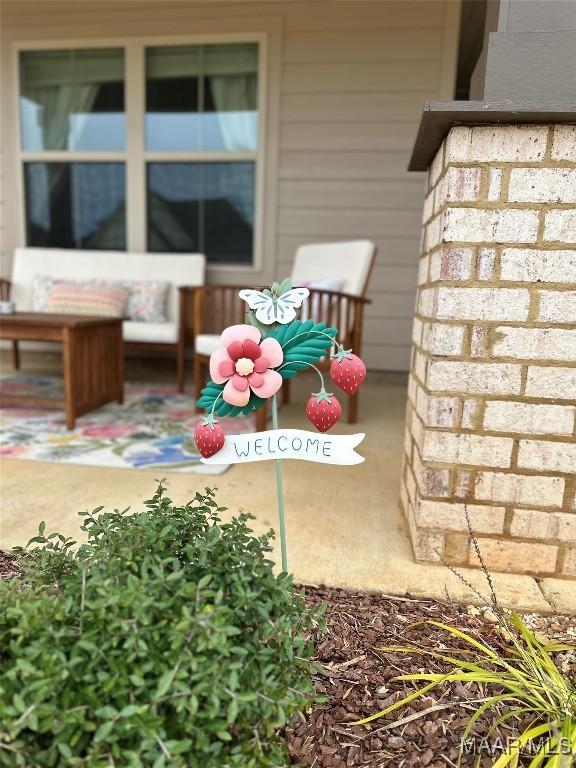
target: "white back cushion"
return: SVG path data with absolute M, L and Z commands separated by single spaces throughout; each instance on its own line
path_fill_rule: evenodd
M 205 281 L 205 256 L 201 254 L 176 254 L 170 253 L 142 254 L 108 251 L 88 251 L 67 249 L 19 248 L 15 253 L 12 276 L 12 297 L 18 311 L 30 311 L 32 307 L 32 282 L 35 275 L 40 274 L 67 280 L 158 280 L 171 282 L 167 302 L 167 319 L 171 322 L 178 322 L 178 285 L 202 286 Z
M 363 295 L 375 248 L 371 241 L 360 240 L 354 241 L 303 245 L 297 249 L 291 277 L 296 285 L 300 281 L 308 281 L 315 282 L 321 279 L 332 278 L 341 280 L 341 291 L 355 295 Z

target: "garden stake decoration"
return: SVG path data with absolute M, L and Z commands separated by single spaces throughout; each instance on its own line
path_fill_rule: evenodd
M 194 429 L 195 440 L 205 464 L 238 463 L 274 459 L 277 489 L 282 570 L 287 572 L 287 556 L 282 471 L 281 460 L 288 458 L 343 465 L 357 464 L 365 460 L 353 450 L 364 439 L 364 432 L 353 435 L 334 435 L 324 439 L 310 431 L 279 428 L 277 394 L 285 379 L 293 378 L 301 371 L 312 368 L 320 378 L 320 389 L 312 394 L 306 406 L 306 417 L 323 434 L 333 427 L 341 417 L 342 409 L 337 397 L 326 389 L 323 375 L 316 364 L 332 350 L 330 372 L 331 380 L 347 394 L 355 394 L 365 379 L 366 369 L 362 360 L 337 341 L 338 329 L 310 319 L 303 321 L 296 319 L 296 312 L 310 294 L 307 288 L 294 288 L 288 278 L 263 291 L 242 290 L 239 295 L 249 306 L 248 323 L 227 327 L 221 335 L 221 345 L 210 357 L 210 380 L 202 391 L 197 404 L 208 413 Z M 272 430 L 246 435 L 225 435 L 216 417 L 245 415 L 263 406 L 268 398 L 272 399 Z

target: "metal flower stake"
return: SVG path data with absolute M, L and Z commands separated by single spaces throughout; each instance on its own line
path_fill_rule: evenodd
M 240 297 L 249 305 L 248 323 L 227 327 L 221 335 L 221 345 L 210 357 L 210 380 L 202 391 L 198 406 L 206 410 L 206 414 L 195 428 L 194 437 L 204 463 L 213 464 L 274 460 L 277 489 L 282 570 L 288 571 L 282 468 L 282 460 L 291 458 L 333 464 L 356 464 L 365 460 L 353 450 L 364 439 L 364 433 L 323 437 L 311 431 L 279 428 L 277 395 L 284 381 L 307 369 L 314 369 L 320 380 L 319 390 L 311 394 L 306 406 L 306 416 L 320 433 L 325 433 L 337 423 L 343 412 L 337 396 L 327 390 L 318 363 L 329 355 L 331 359 L 330 376 L 333 382 L 348 394 L 355 394 L 365 379 L 366 369 L 362 360 L 337 341 L 338 329 L 310 319 L 301 321 L 295 316 L 310 294 L 307 288 L 294 287 L 288 278 L 263 291 L 247 289 L 240 291 Z M 245 435 L 225 435 L 216 417 L 245 415 L 263 406 L 270 397 L 272 401 L 272 430 Z

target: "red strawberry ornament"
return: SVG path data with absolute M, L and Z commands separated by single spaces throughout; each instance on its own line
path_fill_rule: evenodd
M 330 375 L 333 381 L 345 392 L 350 395 L 354 394 L 358 391 L 366 376 L 366 367 L 363 361 L 349 350 L 345 350 L 341 347 L 333 358 L 330 368 Z
M 223 431 L 212 414 L 203 418 L 196 426 L 194 430 L 194 438 L 200 454 L 205 458 L 209 458 L 220 450 L 224 446 L 225 436 Z
M 323 387 L 319 392 L 314 394 L 310 397 L 306 406 L 306 415 L 310 422 L 321 432 L 326 432 L 341 418 L 342 412 L 341 406 L 337 398 L 332 393 L 326 392 Z

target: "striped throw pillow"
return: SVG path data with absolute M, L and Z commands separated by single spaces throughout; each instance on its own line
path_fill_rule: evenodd
M 76 282 L 67 282 L 63 281 L 54 283 L 48 295 L 45 310 L 50 313 L 73 314 L 84 314 L 111 317 L 123 317 L 128 295 L 128 291 L 124 288 L 106 285 L 83 284 Z

